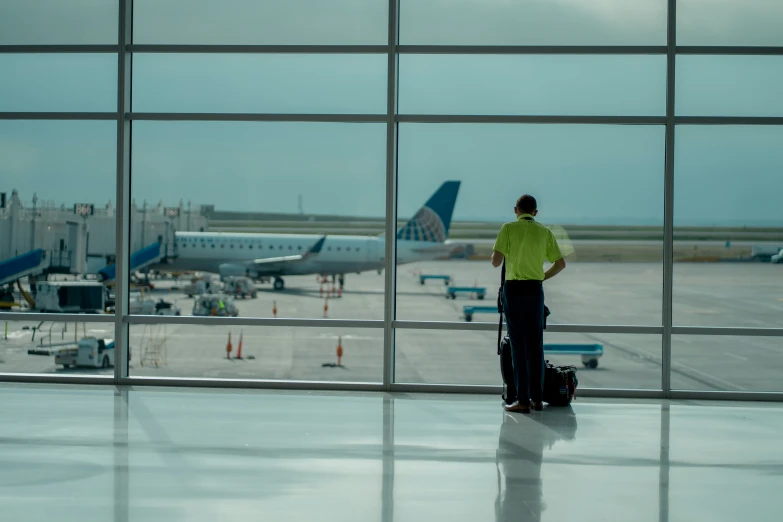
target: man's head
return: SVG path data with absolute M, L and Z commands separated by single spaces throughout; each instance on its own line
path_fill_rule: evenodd
M 518 199 L 514 211 L 517 216 L 524 214 L 529 214 L 536 217 L 538 211 L 537 208 L 537 202 L 535 198 L 529 194 L 525 194 Z

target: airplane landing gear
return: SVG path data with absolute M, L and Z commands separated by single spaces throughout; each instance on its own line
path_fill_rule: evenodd
M 279 291 L 283 290 L 285 285 L 284 280 L 280 277 L 275 277 L 273 287 L 275 290 Z

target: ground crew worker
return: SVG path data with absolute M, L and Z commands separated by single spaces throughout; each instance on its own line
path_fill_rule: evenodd
M 531 407 L 539 411 L 543 409 L 543 385 L 544 363 L 543 349 L 544 295 L 542 282 L 555 276 L 565 268 L 566 264 L 553 233 L 534 219 L 538 212 L 536 199 L 530 195 L 524 195 L 518 199 L 514 211 L 518 220 L 503 225 L 493 248 L 492 265 L 498 267 L 505 262 L 506 280 L 502 293 L 503 308 L 506 315 L 508 333 L 511 346 L 512 360 L 518 401 L 504 406 L 507 411 L 529 414 Z M 554 264 L 545 273 L 543 269 L 544 259 Z
M 219 309 L 219 315 L 224 315 L 225 313 L 225 307 L 224 303 L 222 299 L 219 299 L 218 303 Z

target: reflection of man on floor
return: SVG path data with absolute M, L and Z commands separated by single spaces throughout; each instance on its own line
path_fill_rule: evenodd
M 495 504 L 496 522 L 538 521 L 546 507 L 543 498 L 541 471 L 544 449 L 549 448 L 558 440 L 572 440 L 575 436 L 577 424 L 573 410 L 570 406 L 566 408 L 547 408 L 546 413 L 528 417 L 518 417 L 506 413 L 501 427 L 497 453 L 498 483 L 498 494 Z

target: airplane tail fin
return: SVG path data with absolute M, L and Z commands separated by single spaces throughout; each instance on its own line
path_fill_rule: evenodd
M 446 181 L 440 187 L 430 198 L 402 228 L 398 230 L 397 236 L 398 240 L 406 240 L 442 243 L 447 239 L 454 209 L 461 181 Z

